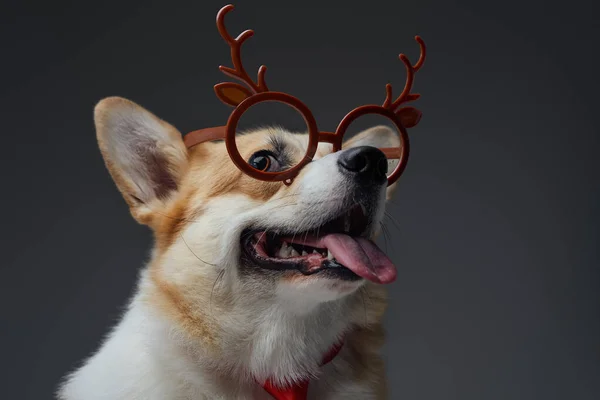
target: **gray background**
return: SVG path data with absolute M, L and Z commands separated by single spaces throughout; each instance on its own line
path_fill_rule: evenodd
M 429 60 L 417 77 L 415 90 L 424 95 L 418 103 L 425 117 L 412 133 L 412 156 L 390 211 L 399 226 L 388 223 L 393 243 L 387 247 L 399 267 L 399 280 L 391 286 L 391 304 L 387 317 L 389 337 L 385 352 L 393 399 L 600 399 L 599 205 L 598 124 L 598 25 L 592 1 L 372 1 L 355 3 L 243 1 L 229 18 L 231 30 L 256 29 L 244 53 L 251 72 L 265 62 L 271 87 L 297 95 L 311 107 L 322 129 L 334 129 L 342 116 L 356 105 L 382 102 L 387 79 L 400 88 L 405 72 L 395 55 L 403 50 L 414 60 L 418 52 L 412 36 L 420 33 L 429 46 Z M 216 66 L 229 63 L 228 51 L 214 27 L 215 13 L 224 1 L 37 2 L 3 1 L 0 16 L 2 167 L 2 259 L 0 285 L 2 378 L 1 399 L 49 399 L 60 377 L 94 350 L 131 295 L 137 272 L 147 258 L 152 242 L 148 231 L 134 222 L 104 167 L 95 139 L 91 112 L 96 101 L 107 95 L 128 96 L 184 131 L 224 123 L 230 110 L 213 95 L 212 85 L 223 80 Z

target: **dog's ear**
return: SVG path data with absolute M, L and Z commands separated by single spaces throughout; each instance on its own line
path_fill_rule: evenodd
M 343 143 L 342 149 L 361 146 L 370 146 L 379 148 L 392 147 L 398 147 L 400 144 L 400 139 L 397 131 L 385 125 L 378 125 L 365 130 L 353 136 Z M 387 200 L 390 200 L 397 186 L 397 181 L 386 189 Z M 396 166 L 397 163 L 390 161 L 388 169 L 391 173 Z
M 95 108 L 94 116 L 98 143 L 107 168 L 130 208 L 132 214 L 139 223 L 148 224 L 153 211 L 177 189 L 188 160 L 187 152 L 180 133 L 176 128 L 158 118 L 148 111 L 131 101 L 117 97 L 109 97 L 99 102 Z

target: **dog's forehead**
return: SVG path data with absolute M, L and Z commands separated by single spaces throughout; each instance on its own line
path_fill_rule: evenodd
M 295 143 L 293 144 L 303 153 L 305 153 L 308 147 L 309 139 L 309 135 L 305 133 L 300 134 L 285 132 L 284 137 L 288 140 Z M 332 152 L 333 148 L 332 144 L 322 142 L 318 144 L 317 150 L 313 158 L 314 159 L 319 159 Z

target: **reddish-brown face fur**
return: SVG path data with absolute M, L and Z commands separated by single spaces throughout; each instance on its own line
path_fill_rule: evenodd
M 197 145 L 189 150 L 189 164 L 184 176 L 179 183 L 178 191 L 172 196 L 172 200 L 167 204 L 164 210 L 157 210 L 149 224 L 155 232 L 159 250 L 165 250 L 176 238 L 187 222 L 199 217 L 204 212 L 200 203 L 229 194 L 239 194 L 257 202 L 266 202 L 277 193 L 289 191 L 289 187 L 284 185 L 280 182 L 268 182 L 254 179 L 242 173 L 233 163 L 229 157 L 224 142 L 209 142 Z M 262 131 L 241 136 L 237 143 L 241 154 L 246 158 L 264 147 L 263 143 L 265 135 Z M 302 151 L 297 151 L 294 155 L 299 159 L 302 155 Z
M 215 334 L 211 329 L 211 324 L 204 308 L 195 306 L 184 294 L 188 289 L 172 282 L 164 276 L 160 261 L 164 254 L 168 252 L 172 245 L 183 240 L 182 233 L 187 226 L 200 219 L 205 211 L 204 204 L 229 195 L 240 195 L 256 203 L 265 203 L 277 193 L 284 197 L 292 188 L 277 182 L 267 182 L 254 179 L 242 173 L 232 162 L 228 155 L 224 142 L 210 142 L 197 145 L 189 151 L 189 164 L 178 185 L 178 189 L 164 205 L 164 209 L 154 210 L 147 223 L 155 232 L 157 257 L 150 269 L 152 282 L 157 286 L 148 300 L 180 325 L 192 337 L 202 338 L 202 341 L 208 344 L 214 343 Z M 241 136 L 237 143 L 241 153 L 246 159 L 255 152 L 265 147 L 265 132 L 257 132 Z M 193 281 L 193 291 L 206 291 L 214 282 L 207 280 Z M 291 272 L 281 278 L 288 280 L 301 280 L 309 278 Z M 299 149 L 294 155 L 301 159 L 302 153 Z M 218 307 L 224 306 L 222 301 Z

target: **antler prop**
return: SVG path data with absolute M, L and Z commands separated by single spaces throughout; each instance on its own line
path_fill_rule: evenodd
M 220 83 L 215 86 L 215 91 L 218 97 L 224 102 L 235 107 L 242 101 L 253 94 L 269 91 L 265 81 L 266 66 L 260 66 L 256 84 L 250 77 L 246 71 L 241 60 L 241 48 L 244 42 L 255 33 L 251 30 L 246 30 L 234 39 L 227 31 L 224 21 L 225 15 L 235 7 L 231 4 L 222 8 L 217 15 L 217 27 L 221 36 L 231 48 L 231 57 L 234 68 L 219 66 L 219 69 L 225 74 L 244 83 L 246 87 L 237 83 L 229 82 Z
M 405 54 L 400 54 L 399 59 L 405 64 L 407 75 L 404 88 L 400 95 L 392 103 L 392 88 L 391 84 L 386 84 L 386 97 L 382 107 L 387 109 L 399 115 L 407 128 L 416 125 L 421 117 L 421 113 L 413 107 L 408 107 L 398 108 L 401 104 L 416 100 L 421 96 L 415 93 L 410 93 L 414 80 L 414 75 L 423 66 L 426 56 L 426 47 L 424 42 L 418 35 L 414 39 L 419 43 L 420 49 L 420 55 L 419 59 L 415 65 L 412 65 L 408 58 Z
M 398 129 L 400 136 L 400 146 L 379 148 L 389 160 L 397 160 L 394 170 L 387 178 L 389 185 L 393 184 L 403 172 L 407 162 L 409 153 L 409 139 L 405 128 L 411 128 L 417 125 L 421 117 L 421 112 L 413 107 L 401 107 L 402 104 L 419 99 L 419 94 L 411 93 L 414 77 L 424 64 L 426 53 L 425 42 L 418 36 L 414 37 L 420 47 L 420 56 L 416 64 L 412 65 L 406 55 L 400 53 L 399 58 L 405 66 L 407 73 L 405 85 L 400 95 L 394 101 L 392 97 L 392 85 L 386 84 L 386 97 L 383 105 L 368 104 L 353 108 L 340 122 L 335 132 L 327 132 L 319 131 L 316 120 L 308 107 L 297 98 L 287 93 L 269 91 L 265 81 L 266 66 L 262 65 L 258 70 L 257 80 L 253 81 L 245 70 L 241 57 L 241 47 L 255 33 L 251 30 L 245 30 L 234 39 L 228 32 L 225 26 L 225 16 L 235 7 L 231 4 L 222 8 L 217 15 L 216 22 L 219 33 L 230 48 L 232 67 L 219 66 L 219 71 L 240 82 L 223 82 L 214 86 L 217 97 L 225 103 L 235 107 L 229 116 L 226 126 L 201 129 L 188 133 L 183 140 L 189 149 L 196 144 L 223 138 L 230 158 L 241 171 L 254 178 L 265 181 L 281 181 L 289 185 L 302 168 L 314 159 L 319 143 L 329 143 L 333 145 L 333 152 L 342 150 L 342 142 L 348 128 L 357 118 L 367 114 L 375 114 L 388 118 Z M 251 166 L 246 158 L 242 156 L 237 146 L 236 137 L 237 127 L 241 117 L 248 109 L 257 103 L 272 101 L 286 104 L 297 110 L 303 117 L 308 129 L 308 142 L 305 155 L 294 166 L 280 171 L 260 170 Z

